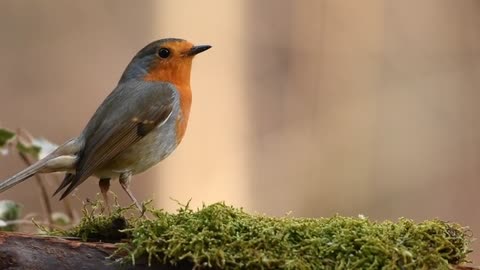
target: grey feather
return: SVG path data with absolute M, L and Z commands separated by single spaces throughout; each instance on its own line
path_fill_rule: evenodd
M 109 95 L 90 120 L 80 138 L 84 141 L 84 147 L 78 156 L 75 175 L 68 178 L 69 183 L 61 197 L 62 199 L 97 170 L 114 159 L 117 155 L 137 142 L 148 134 L 154 129 L 163 124 L 168 120 L 174 110 L 179 111 L 179 99 L 177 91 L 172 84 L 164 82 L 150 82 L 131 80 L 121 84 Z

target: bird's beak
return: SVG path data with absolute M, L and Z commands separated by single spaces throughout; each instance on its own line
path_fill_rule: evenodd
M 209 45 L 197 45 L 199 46 L 194 46 L 185 54 L 188 56 L 193 56 L 197 54 L 207 50 L 211 48 L 211 46 Z

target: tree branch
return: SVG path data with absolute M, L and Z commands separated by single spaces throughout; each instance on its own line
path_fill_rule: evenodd
M 191 270 L 194 266 L 188 262 L 177 266 L 163 265 L 153 263 L 150 269 L 144 260 L 136 261 L 136 265 L 123 265 L 117 262 L 113 259 L 108 258 L 116 249 L 115 245 L 110 243 L 90 243 L 56 237 L 38 236 L 16 233 L 12 233 L 0 232 L 0 269 L 18 270 L 23 269 L 49 270 L 54 269 L 75 269 L 80 268 L 84 270 L 95 270 L 99 269 L 112 270 L 138 270 L 149 269 L 172 270 Z

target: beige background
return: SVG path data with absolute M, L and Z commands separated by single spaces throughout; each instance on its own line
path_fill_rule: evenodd
M 172 210 L 177 206 L 169 197 L 185 202 L 191 197 L 193 206 L 222 200 L 249 210 L 279 215 L 291 210 L 296 216 L 365 215 L 379 220 L 409 217 L 419 221 L 437 217 L 470 226 L 476 236 L 480 230 L 480 214 L 478 210 L 480 183 L 480 129 L 477 117 L 480 113 L 480 2 L 475 0 L 383 1 L 314 1 L 171 1 L 84 1 L 80 2 L 0 1 L 0 124 L 11 128 L 24 127 L 37 136 L 44 136 L 59 143 L 78 134 L 100 102 L 113 88 L 131 57 L 148 42 L 163 37 L 182 37 L 199 44 L 211 44 L 214 48 L 196 58 L 192 75 L 194 102 L 187 135 L 178 150 L 164 162 L 134 179 L 133 190 L 140 199 L 154 198 L 157 205 Z M 36 184 L 28 182 L 0 195 L 0 199 L 9 198 L 22 202 L 26 212 L 41 211 Z M 24 167 L 17 157 L 0 157 L 0 180 Z M 80 186 L 73 200 L 78 206 L 80 199 L 93 198 L 98 191 L 95 180 Z M 113 189 L 124 203 L 129 202 L 115 182 Z M 478 262 L 478 251 L 473 257 Z

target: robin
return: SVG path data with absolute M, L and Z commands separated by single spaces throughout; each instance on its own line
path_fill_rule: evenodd
M 120 185 L 139 209 L 143 209 L 129 188 L 132 176 L 148 169 L 170 155 L 180 143 L 186 131 L 192 100 L 190 82 L 192 61 L 195 55 L 212 47 L 208 45 L 195 46 L 184 39 L 169 38 L 152 42 L 138 52 L 127 66 L 116 87 L 97 109 L 80 135 L 76 138 L 67 141 L 49 155 L 4 181 L 0 183 L 0 193 L 38 173 L 59 172 L 66 172 L 65 178 L 55 192 L 54 196 L 63 190 L 60 200 L 69 194 L 90 176 L 95 174 L 99 179 L 99 186 L 103 197 L 108 207 L 108 193 L 111 178 L 119 178 Z

